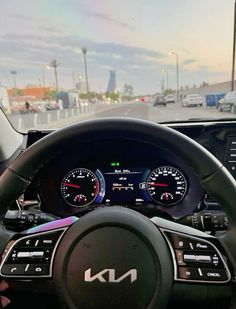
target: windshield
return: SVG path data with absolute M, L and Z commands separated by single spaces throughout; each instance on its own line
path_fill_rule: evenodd
M 18 0 L 1 0 L 0 37 L 0 105 L 16 129 L 20 131 L 31 129 L 54 129 L 84 120 L 105 117 L 131 117 L 144 119 L 156 122 L 181 121 L 196 119 L 219 119 L 235 117 L 235 99 L 226 103 L 223 99 L 225 95 L 234 89 L 232 70 L 232 52 L 234 33 L 234 0 L 152 0 L 148 1 L 138 0 L 49 0 L 24 0 L 24 4 Z M 155 104 L 156 95 L 172 96 L 172 100 L 168 100 L 162 104 Z M 202 100 L 197 104 L 190 104 L 185 98 L 198 98 Z

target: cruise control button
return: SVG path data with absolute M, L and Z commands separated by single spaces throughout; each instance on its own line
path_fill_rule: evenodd
M 40 276 L 45 275 L 49 275 L 49 265 L 45 264 L 28 264 L 28 266 L 25 270 L 25 274 L 29 275 L 33 275 L 35 276 L 39 275 Z
M 200 251 L 204 251 L 215 252 L 214 247 L 209 243 L 204 241 L 193 239 L 189 237 L 186 237 L 180 236 L 177 234 L 171 233 L 167 233 L 173 247 L 173 248 L 178 249 L 184 249 L 190 251 L 196 251 L 194 250 Z
M 172 246 L 176 249 L 186 249 L 193 250 L 194 248 L 192 242 L 192 240 L 184 237 L 179 236 L 176 234 L 172 234 L 168 233 L 168 235 L 170 239 Z
M 2 266 L 1 273 L 4 275 L 12 275 L 10 276 L 17 275 L 24 275 L 24 270 L 26 265 L 24 264 L 6 264 Z
M 196 258 L 197 258 L 197 262 L 202 263 L 207 263 L 205 264 L 211 263 L 211 256 L 205 255 L 197 255 Z
M 179 267 L 178 270 L 178 277 L 179 279 L 194 280 L 201 280 L 201 275 L 198 270 L 197 268 L 191 268 L 183 267 Z
M 179 266 L 184 266 L 186 265 L 184 260 L 183 257 L 183 251 L 181 250 L 175 250 L 175 252 L 177 263 Z
M 209 281 L 226 281 L 228 278 L 226 270 L 222 269 L 223 270 L 207 269 L 202 269 L 203 276 L 204 280 Z
M 217 254 L 214 254 L 212 257 L 212 262 L 215 267 L 222 267 L 222 262 Z
M 189 263 L 194 263 L 198 260 L 197 259 L 196 255 L 192 254 L 184 254 L 184 259 L 183 257 L 184 262 Z

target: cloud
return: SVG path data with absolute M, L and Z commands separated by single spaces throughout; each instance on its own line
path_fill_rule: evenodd
M 39 28 L 44 31 L 48 33 L 53 34 L 51 33 L 56 34 L 60 32 L 60 30 L 59 29 L 55 27 L 45 26 L 40 26 Z
M 199 71 L 210 71 L 209 67 L 206 65 L 199 65 L 198 68 Z
M 141 89 L 148 85 L 152 85 L 153 81 L 157 80 L 163 66 L 161 62 L 165 56 L 160 52 L 155 50 L 111 42 L 100 42 L 94 41 L 78 36 L 67 36 L 62 34 L 58 35 L 51 34 L 50 36 L 33 34 L 31 35 L 8 34 L 0 37 L 1 52 L 0 57 L 1 68 L 8 72 L 14 69 L 18 72 L 18 79 L 21 86 L 38 80 L 42 70 L 53 58 L 62 64 L 58 69 L 61 85 L 67 87 L 71 82 L 71 76 L 72 72 L 78 72 L 83 75 L 84 66 L 81 47 L 86 46 L 88 50 L 87 56 L 89 77 L 91 84 L 96 86 L 100 82 L 106 84 L 108 79 L 108 71 L 112 69 L 116 70 L 120 85 L 126 83 L 130 83 Z M 174 69 L 170 65 L 170 71 Z M 52 74 L 48 72 L 48 75 Z
M 34 16 L 27 15 L 21 14 L 15 14 L 11 15 L 12 18 L 21 20 L 28 21 L 38 22 L 42 21 L 42 18 L 41 18 Z
M 86 15 L 89 17 L 99 19 L 106 22 L 109 22 L 127 29 L 133 31 L 136 29 L 130 24 L 117 19 L 112 17 L 111 16 L 107 14 L 94 11 L 89 8 L 83 4 L 84 5 L 81 5 L 80 9 L 82 9 L 85 15 Z
M 132 61 L 133 58 L 143 58 L 143 61 L 150 62 L 155 62 L 165 56 L 161 52 L 149 49 L 112 42 L 98 42 L 75 36 L 53 35 L 48 36 L 38 35 L 22 35 L 8 34 L 0 38 L 1 47 L 5 50 L 1 50 L 1 55 L 4 56 L 4 52 L 8 56 L 12 54 L 16 55 L 18 54 L 27 53 L 31 56 L 33 52 L 38 52 L 37 57 L 50 51 L 59 57 L 66 51 L 68 62 L 70 58 L 69 56 L 78 57 L 78 54 L 81 54 L 81 47 L 86 46 L 88 50 L 88 57 L 97 58 L 101 59 L 102 57 L 106 60 L 112 58 L 113 60 L 121 62 L 126 61 Z
M 193 59 L 188 59 L 184 60 L 182 64 L 183 66 L 192 64 L 197 62 L 197 60 Z
M 86 16 L 95 18 L 105 21 L 112 22 L 112 23 L 127 29 L 130 30 L 134 31 L 136 29 L 131 25 L 129 24 L 118 20 L 113 18 L 108 15 L 103 13 L 100 13 L 92 12 L 91 11 L 86 14 L 88 15 Z

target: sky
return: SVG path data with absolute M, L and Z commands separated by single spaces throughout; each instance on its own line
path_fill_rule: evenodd
M 176 55 L 169 55 L 169 51 L 173 51 L 179 55 L 180 86 L 198 84 L 204 81 L 211 83 L 221 82 L 230 80 L 232 61 L 233 29 L 233 12 L 234 0 L 104 0 L 1 0 L 0 33 L 0 83 L 9 87 L 13 87 L 13 79 L 10 71 L 17 70 L 16 81 L 18 89 L 28 84 L 38 85 L 42 84 L 43 74 L 47 86 L 55 86 L 53 71 L 45 69 L 52 59 L 56 59 L 60 64 L 58 71 L 59 87 L 68 89 L 73 87 L 73 76 L 76 83 L 81 75 L 84 82 L 84 66 L 81 48 L 86 46 L 89 84 L 91 91 L 102 92 L 106 91 L 109 74 L 109 70 L 116 70 L 117 86 L 121 93 L 125 83 L 133 86 L 135 94 L 148 94 L 159 92 L 162 84 L 167 88 L 167 74 L 169 88 L 176 88 Z

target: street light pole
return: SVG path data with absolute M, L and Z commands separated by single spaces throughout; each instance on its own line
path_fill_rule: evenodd
M 50 64 L 48 65 L 53 68 L 54 68 L 55 80 L 56 88 L 57 93 L 59 89 L 58 78 L 57 67 L 61 64 L 59 63 L 55 60 L 52 60 Z
M 45 77 L 44 70 L 42 67 L 42 79 L 43 89 L 44 99 L 46 96 L 45 83 Z
M 169 55 L 175 55 L 176 57 L 176 71 L 177 87 L 177 102 L 179 102 L 179 55 L 175 52 L 171 51 L 170 50 Z
M 233 39 L 233 53 L 232 66 L 232 70 L 231 87 L 231 91 L 234 91 L 234 83 L 235 67 L 235 56 L 236 40 L 236 0 L 235 0 L 234 5 L 234 22 Z
M 72 82 L 73 92 L 74 92 L 76 88 L 75 81 L 75 76 L 73 71 L 72 73 Z
M 81 82 L 82 76 L 80 75 L 78 76 L 79 84 L 79 88 L 78 86 L 79 92 L 80 95 L 82 92 L 82 86 Z
M 17 71 L 10 71 L 11 74 L 13 78 L 13 80 L 14 94 L 13 94 L 15 97 L 17 88 L 16 83 L 16 77 Z
M 86 55 L 87 53 L 87 48 L 83 47 L 82 50 L 82 51 L 84 58 L 84 66 L 85 72 L 86 86 L 86 90 L 88 94 L 89 92 L 89 87 L 88 80 L 87 65 Z
M 166 88 L 167 90 L 169 86 L 168 85 L 168 71 L 165 69 L 163 69 L 162 72 L 166 74 Z

